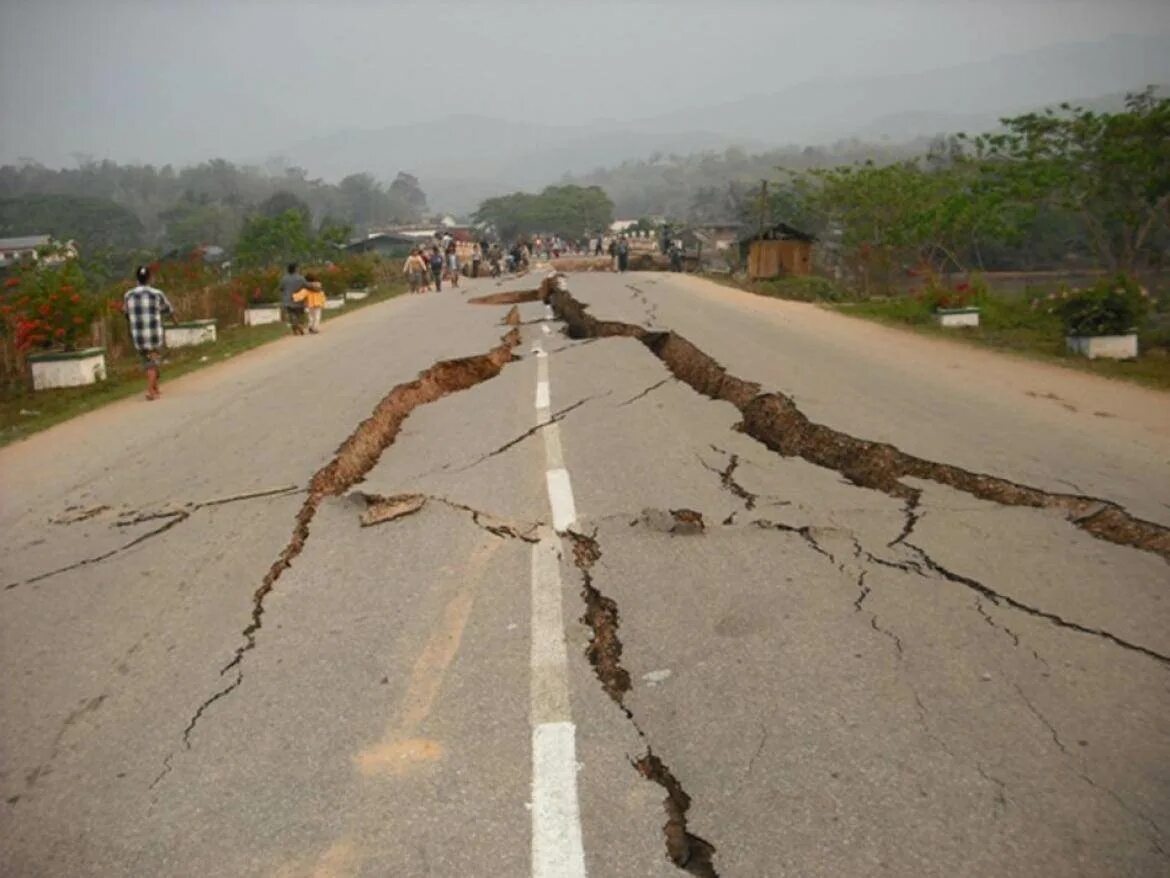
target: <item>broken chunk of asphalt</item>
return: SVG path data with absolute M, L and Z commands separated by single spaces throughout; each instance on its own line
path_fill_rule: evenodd
M 744 417 L 739 429 L 779 454 L 797 457 L 837 472 L 854 484 L 912 502 L 917 490 L 901 482 L 906 476 L 933 482 L 1002 505 L 1060 510 L 1073 525 L 1099 539 L 1151 552 L 1170 562 L 1170 528 L 1135 517 L 1114 501 L 1080 495 L 1051 492 L 1001 478 L 914 456 L 889 444 L 858 438 L 808 419 L 791 398 L 779 392 L 763 393 L 760 385 L 736 377 L 688 340 L 672 331 L 650 331 L 627 322 L 599 320 L 571 295 L 561 277 L 549 277 L 542 286 L 544 297 L 567 327 L 569 337 L 576 339 L 627 337 L 637 339 L 667 366 L 671 373 L 702 395 L 733 404 Z
M 520 344 L 520 330 L 513 328 L 501 338 L 500 344 L 483 354 L 438 362 L 422 372 L 415 380 L 398 385 L 389 391 L 375 407 L 371 415 L 360 423 L 343 442 L 331 460 L 314 474 L 309 483 L 308 497 L 295 517 L 290 539 L 271 566 L 253 595 L 250 621 L 242 632 L 243 641 L 232 658 L 220 671 L 221 676 L 234 671 L 232 681 L 200 704 L 184 729 L 182 737 L 184 748 L 191 749 L 191 736 L 200 720 L 212 705 L 232 692 L 243 682 L 242 665 L 245 655 L 255 647 L 257 635 L 262 627 L 265 600 L 280 577 L 300 554 L 309 538 L 312 520 L 325 499 L 341 495 L 358 482 L 375 466 L 382 454 L 395 440 L 404 421 L 414 409 L 493 378 L 514 358 L 513 349 Z
M 533 290 L 513 292 L 503 292 L 476 297 L 467 300 L 467 304 L 484 305 L 514 305 L 539 301 L 542 299 L 542 289 L 538 288 Z
M 639 737 L 647 743 L 646 753 L 630 763 L 646 779 L 652 781 L 664 790 L 663 807 L 668 818 L 663 828 L 667 857 L 679 869 L 701 878 L 719 878 L 713 866 L 714 845 L 689 831 L 687 815 L 692 800 L 680 783 L 649 745 L 646 735 L 624 702 L 624 696 L 631 688 L 631 678 L 620 662 L 623 648 L 618 632 L 620 620 L 616 603 L 597 589 L 593 582 L 592 567 L 602 556 L 596 536 L 569 531 L 565 535 L 571 544 L 574 563 L 582 577 L 582 596 L 586 609 L 580 621 L 592 631 L 586 654 L 602 687 L 632 724 Z M 696 515 L 701 526 L 702 516 L 689 510 L 679 510 L 685 520 Z
M 388 497 L 360 492 L 353 492 L 350 496 L 365 507 L 360 517 L 361 526 L 365 527 L 396 520 L 418 512 L 430 500 L 458 511 L 468 513 L 474 525 L 499 538 L 514 539 L 531 544 L 539 543 L 538 529 L 542 526 L 542 522 L 520 523 L 501 519 L 491 514 L 440 496 L 417 494 L 401 494 Z
M 648 508 L 642 510 L 638 518 L 631 522 L 631 526 L 642 525 L 651 530 L 677 535 L 693 535 L 702 534 L 705 530 L 705 523 L 702 513 L 686 508 L 670 510 Z

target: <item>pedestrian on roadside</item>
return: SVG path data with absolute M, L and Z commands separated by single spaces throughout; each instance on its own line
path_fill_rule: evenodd
M 474 245 L 471 266 L 471 276 L 473 279 L 478 278 L 480 268 L 484 253 L 483 252 L 484 249 L 482 243 L 478 242 Z
M 293 301 L 303 303 L 308 315 L 308 330 L 310 334 L 318 334 L 320 330 L 321 319 L 326 300 L 326 296 L 321 283 L 316 277 L 310 274 L 306 276 L 306 286 L 293 295 Z
M 622 236 L 616 247 L 618 266 L 618 271 L 623 273 L 628 270 L 629 262 L 629 243 L 626 237 Z
M 596 242 L 596 246 L 594 255 L 597 257 L 603 256 L 603 237 L 599 234 Z
M 447 246 L 446 253 L 446 266 L 452 286 L 457 289 L 459 285 L 459 278 L 460 266 L 458 258 L 456 242 L 452 239 Z
M 438 245 L 434 245 L 429 259 L 429 265 L 436 292 L 441 292 L 442 277 L 444 266 L 444 260 Z
M 403 266 L 403 271 L 407 279 L 409 293 L 421 293 L 427 268 L 417 247 L 411 249 L 410 253 Z
M 281 297 L 282 306 L 292 334 L 297 335 L 304 335 L 305 306 L 293 300 L 294 295 L 306 286 L 306 280 L 298 271 L 297 263 L 289 263 L 287 267 L 287 273 L 281 280 L 279 286 Z
M 175 311 L 164 293 L 150 285 L 151 275 L 149 267 L 141 266 L 136 269 L 137 286 L 124 294 L 123 308 L 132 342 L 139 356 L 146 375 L 146 399 L 152 401 L 160 397 L 159 376 L 165 342 L 165 332 L 162 322 L 164 315 L 175 322 Z

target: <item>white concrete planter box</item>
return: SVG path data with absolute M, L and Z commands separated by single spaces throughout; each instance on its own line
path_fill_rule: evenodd
M 337 297 L 331 297 L 327 298 L 324 308 L 326 310 L 334 310 L 344 307 L 346 299 L 344 295 Z
M 244 322 L 246 326 L 257 326 L 266 324 L 277 323 L 281 322 L 281 307 L 276 304 L 256 304 L 246 308 L 244 314 Z
M 93 384 L 106 378 L 106 368 L 104 348 L 90 348 L 79 351 L 42 353 L 29 355 L 27 359 L 31 368 L 34 390 L 39 390 L 79 386 Z
M 216 342 L 217 336 L 216 321 L 211 319 L 182 322 L 173 327 L 166 327 L 165 332 L 166 347 L 171 348 L 187 347 Z
M 940 308 L 935 310 L 934 317 L 937 324 L 942 327 L 975 327 L 979 326 L 980 313 L 978 308 L 967 308 L 945 309 Z
M 1137 332 L 1121 335 L 1099 336 L 1066 336 L 1066 345 L 1069 352 L 1092 359 L 1098 358 L 1119 359 L 1136 359 L 1138 355 L 1138 339 Z
M 369 290 L 350 290 L 345 292 L 345 300 L 362 300 L 368 297 L 370 293 Z

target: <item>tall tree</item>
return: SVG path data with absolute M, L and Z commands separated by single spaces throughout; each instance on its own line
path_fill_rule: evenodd
M 1152 88 L 1127 96 L 1124 113 L 1101 113 L 1069 105 L 1001 120 L 1007 131 L 976 138 L 976 147 L 1021 203 L 1047 203 L 1071 212 L 1080 220 L 1100 260 L 1110 269 L 1131 272 L 1151 251 L 1151 243 L 1170 226 L 1170 98 L 1158 98 Z

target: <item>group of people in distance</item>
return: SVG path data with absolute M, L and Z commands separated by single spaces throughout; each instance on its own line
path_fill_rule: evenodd
M 410 293 L 428 292 L 433 288 L 435 292 L 441 291 L 443 281 L 448 280 L 453 288 L 458 288 L 461 268 L 455 240 L 449 234 L 438 240 L 428 248 L 422 246 L 413 248 L 403 266 L 403 272 L 407 279 Z M 483 253 L 477 243 L 473 261 L 473 276 L 478 274 L 478 266 Z

